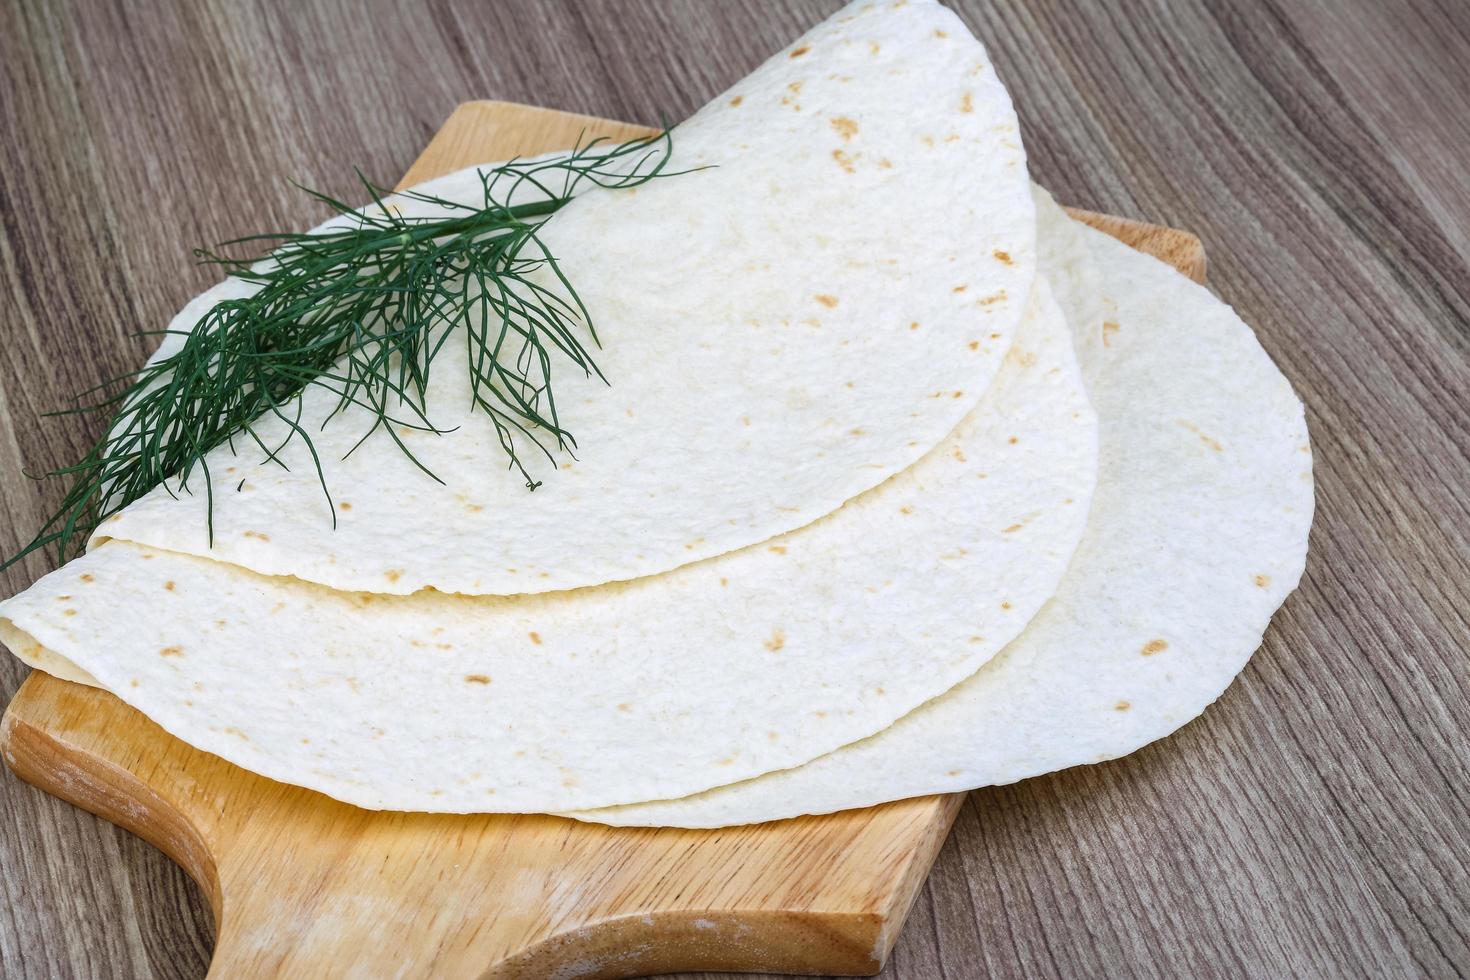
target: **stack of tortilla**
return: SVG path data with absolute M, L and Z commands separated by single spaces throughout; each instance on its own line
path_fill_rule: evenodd
M 1014 109 L 982 45 L 938 3 L 863 1 L 826 20 L 673 131 L 675 176 L 628 190 L 590 189 L 547 221 L 542 236 L 599 325 L 601 380 L 558 374 L 558 409 L 579 450 L 541 465 L 535 494 L 507 470 L 492 422 L 471 407 L 465 344 L 446 343 L 428 388 L 427 415 L 439 432 L 402 430 L 421 468 L 381 434 L 350 451 L 374 419 L 318 385 L 296 405 L 323 467 L 322 481 L 299 438 L 271 458 L 239 444 L 214 451 L 213 536 L 204 493 L 165 485 L 107 521 L 84 555 L 0 606 L 0 641 L 35 668 L 111 691 L 183 740 L 261 774 L 368 808 L 449 812 L 556 812 L 603 823 L 708 827 L 770 820 L 999 783 L 1126 754 L 1195 718 L 1239 672 L 1303 570 L 1314 496 L 1303 408 L 1247 326 L 1211 293 L 1166 266 L 1074 221 L 1029 181 Z M 482 167 L 419 188 L 447 200 L 476 204 Z M 211 304 L 253 288 L 231 279 L 188 304 L 171 326 L 187 332 Z M 288 435 L 279 418 L 257 427 L 266 446 Z M 422 196 L 388 202 L 410 214 L 435 212 Z

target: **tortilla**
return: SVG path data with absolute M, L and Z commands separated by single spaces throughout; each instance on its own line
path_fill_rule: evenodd
M 28 663 L 59 656 L 184 741 L 260 774 L 370 808 L 460 812 L 562 810 L 684 795 L 803 762 L 874 733 L 970 675 L 1015 636 L 1055 589 L 1082 533 L 1096 470 L 1096 427 L 1059 307 L 1039 282 L 1029 314 L 993 388 L 957 429 L 914 466 L 812 525 L 757 545 L 652 578 L 578 591 L 516 598 L 350 593 L 116 540 L 101 545 L 0 606 L 0 639 Z
M 1073 323 L 1080 350 L 1093 352 L 1082 364 L 1100 424 L 1099 479 L 1087 532 L 1057 594 L 1015 642 L 966 682 L 875 736 L 797 768 L 688 798 L 569 816 L 607 824 L 718 827 L 859 807 L 896 799 L 1008 783 L 1076 765 L 1118 758 L 1175 731 L 1208 707 L 1244 667 L 1274 613 L 1302 575 L 1314 503 L 1309 440 L 1301 404 L 1250 330 L 1229 307 L 1170 267 L 1079 224 L 1118 310 L 1105 344 L 1091 345 L 1097 325 L 1085 319 Z M 1054 234 L 1058 211 L 1042 208 L 1042 242 Z
M 1073 220 L 1041 185 L 1032 184 L 1032 195 L 1036 207 L 1038 230 L 1037 245 L 1039 265 L 1071 328 L 1075 352 L 1082 363 L 1095 362 L 1104 343 L 1104 322 L 1112 322 L 1115 304 L 1107 294 L 1102 276 L 1085 233 L 1089 226 Z
M 211 540 L 200 476 L 188 488 L 161 487 L 105 524 L 93 541 L 125 540 L 350 590 L 395 594 L 421 590 L 500 595 L 567 589 L 655 574 L 798 529 L 906 468 L 935 446 L 979 402 L 1012 342 L 1035 274 L 1034 217 L 1015 112 L 982 46 L 951 12 L 927 0 L 903 4 L 854 3 L 807 34 L 674 130 L 672 170 L 710 166 L 624 191 L 591 190 L 551 218 L 542 236 L 593 315 L 603 346 L 595 358 L 611 387 L 564 364 L 554 374 L 558 409 L 578 448 L 552 463 L 525 456 L 541 486 L 534 494 L 509 470 L 492 423 L 470 406 L 464 343 L 450 344 L 434 363 L 429 418 L 448 435 L 404 431 L 410 449 L 444 484 L 433 481 L 381 432 L 344 459 L 372 422 L 364 410 L 349 410 L 318 431 L 339 400 L 328 388 L 312 388 L 302 400 L 302 425 L 316 444 L 331 502 L 300 437 L 272 464 L 247 439 L 208 455 L 216 479 Z M 479 197 L 479 180 L 464 176 L 431 189 L 466 203 Z M 288 431 L 283 422 L 266 420 L 263 440 L 273 447 Z M 170 329 L 188 330 L 202 308 L 197 302 Z M 238 282 L 212 295 L 239 295 Z

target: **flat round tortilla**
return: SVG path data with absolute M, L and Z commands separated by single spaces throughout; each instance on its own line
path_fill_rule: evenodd
M 591 589 L 516 598 L 346 593 L 289 578 L 264 576 L 227 564 L 116 541 L 105 543 L 0 606 L 0 638 L 23 660 L 60 657 L 188 743 L 268 777 L 302 785 L 368 808 L 461 812 L 563 810 L 677 796 L 797 764 L 877 731 L 970 675 L 1015 636 L 1055 590 L 1082 533 L 1096 472 L 1096 428 L 1060 309 L 1040 283 L 1029 316 L 991 391 L 948 437 L 912 467 L 804 529 L 663 575 Z
M 1309 440 L 1301 404 L 1246 324 L 1213 294 L 1163 264 L 1081 224 L 1069 223 L 1091 249 L 1117 310 L 1105 345 L 1090 343 L 1098 324 L 1074 321 L 1079 350 L 1092 352 L 1083 367 L 1100 425 L 1100 469 L 1088 529 L 1058 593 L 1015 642 L 963 684 L 873 737 L 792 769 L 690 798 L 569 815 L 606 824 L 718 827 L 866 806 L 890 800 L 1008 783 L 1068 767 L 1117 758 L 1176 731 L 1210 705 L 1244 667 L 1275 611 L 1303 574 L 1314 501 Z M 1058 233 L 1058 212 L 1042 209 L 1042 239 Z
M 428 417 L 448 434 L 398 433 L 438 484 L 381 432 L 347 456 L 375 419 L 359 408 L 320 425 L 340 404 L 334 391 L 314 387 L 302 399 L 301 425 L 314 441 L 332 501 L 324 496 L 315 463 L 299 436 L 273 461 L 245 438 L 209 454 L 215 486 L 211 540 L 201 473 L 187 492 L 161 487 L 105 524 L 96 540 L 125 540 L 350 590 L 402 595 L 422 589 L 481 595 L 536 594 L 646 576 L 752 544 L 805 525 L 912 464 L 937 444 L 977 404 L 1010 348 L 1035 274 L 1034 215 L 1015 113 L 984 49 L 952 13 L 932 2 L 856 4 L 814 29 L 675 130 L 673 169 L 710 166 L 626 191 L 588 191 L 548 221 L 543 237 L 593 316 L 603 346 L 594 356 L 610 387 L 565 363 L 553 370 L 557 407 L 578 448 L 551 463 L 522 448 L 539 488 L 532 494 L 509 469 L 491 420 L 471 407 L 466 344 L 457 338 L 434 361 Z M 481 183 L 470 173 L 425 188 L 459 202 L 477 201 Z M 210 301 L 240 291 L 228 283 L 171 326 L 186 331 Z M 261 441 L 274 448 L 291 431 L 281 420 L 264 419 Z

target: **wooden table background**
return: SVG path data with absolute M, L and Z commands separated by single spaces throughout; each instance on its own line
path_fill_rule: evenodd
M 1470 971 L 1470 765 L 1470 508 L 1470 6 L 1462 0 L 1049 3 L 974 0 L 956 5 L 990 47 L 1018 104 L 1035 175 L 1067 203 L 1193 229 L 1207 242 L 1214 288 L 1241 311 L 1306 400 L 1316 455 L 1319 505 L 1307 575 L 1247 671 L 1214 709 L 1175 738 L 1123 760 L 972 794 L 884 974 L 891 977 L 1466 976 Z M 158 326 L 211 275 L 187 263 L 190 247 L 269 227 L 306 227 L 321 216 L 286 179 L 350 195 L 353 167 L 391 184 L 459 100 L 497 97 L 642 122 L 681 118 L 837 6 L 832 2 L 237 2 L 0 2 L 0 552 L 11 553 L 61 496 L 19 475 L 76 458 L 96 426 L 36 417 L 72 393 L 137 364 L 151 346 L 129 332 Z M 5 775 L 0 777 L 0 973 L 7 977 L 202 977 L 213 929 L 197 888 L 157 851 L 107 824 Z M 3 577 L 7 595 L 49 569 L 39 557 Z M 24 668 L 0 657 L 0 700 L 13 695 Z

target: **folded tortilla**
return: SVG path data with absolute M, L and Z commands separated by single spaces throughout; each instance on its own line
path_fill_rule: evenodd
M 413 452 L 445 485 L 432 480 L 381 432 L 347 456 L 374 419 L 352 409 L 317 431 L 339 402 L 333 391 L 315 387 L 303 397 L 302 427 L 312 435 L 333 500 L 326 499 L 308 449 L 299 437 L 272 463 L 246 440 L 208 455 L 216 479 L 211 540 L 199 473 L 188 490 L 160 488 L 107 523 L 97 536 L 202 556 L 346 590 L 402 595 L 426 588 L 468 594 L 537 593 L 642 577 L 749 545 L 805 525 L 906 468 L 935 446 L 979 402 L 1014 339 L 1035 273 L 1034 215 L 1013 107 L 983 47 L 951 12 L 930 1 L 852 4 L 793 43 L 674 131 L 672 170 L 706 167 L 629 190 L 587 192 L 548 221 L 543 238 L 593 315 L 603 348 L 594 356 L 610 387 L 564 363 L 554 373 L 557 406 L 578 447 L 552 463 L 523 452 L 541 486 L 532 494 L 506 465 L 492 422 L 470 406 L 463 342 L 451 344 L 434 363 L 429 418 L 448 435 L 402 431 Z M 468 204 L 480 194 L 479 180 L 462 175 L 431 189 Z M 237 282 L 194 303 L 170 328 L 187 331 L 210 300 L 241 293 Z M 273 447 L 288 429 L 266 419 L 262 439 Z
M 1091 248 L 1116 311 L 1096 344 L 1094 326 L 1082 317 L 1073 324 L 1100 430 L 1099 478 L 1088 529 L 1057 595 L 1009 647 L 966 682 L 875 736 L 797 768 L 684 799 L 569 815 L 606 824 L 717 827 L 865 806 L 895 799 L 1003 784 L 1068 767 L 1118 758 L 1173 732 L 1197 716 L 1222 693 L 1256 649 L 1269 620 L 1303 573 L 1314 502 L 1310 447 L 1302 405 L 1247 326 L 1211 293 L 1162 263 L 1080 224 L 1069 223 Z M 1058 210 L 1040 211 L 1042 243 L 1057 234 Z M 1066 272 L 1043 264 L 1043 274 L 1061 279 Z
M 589 589 L 513 598 L 352 593 L 122 541 L 105 542 L 0 606 L 0 640 L 27 662 L 94 680 L 183 740 L 269 778 L 302 785 L 364 807 L 428 811 L 555 811 L 680 796 L 807 761 L 879 730 L 969 676 L 1016 635 L 1056 589 L 1082 533 L 1096 472 L 1096 427 L 1060 309 L 1040 282 L 1029 313 L 991 391 L 954 431 L 915 465 L 804 529 L 655 577 Z

